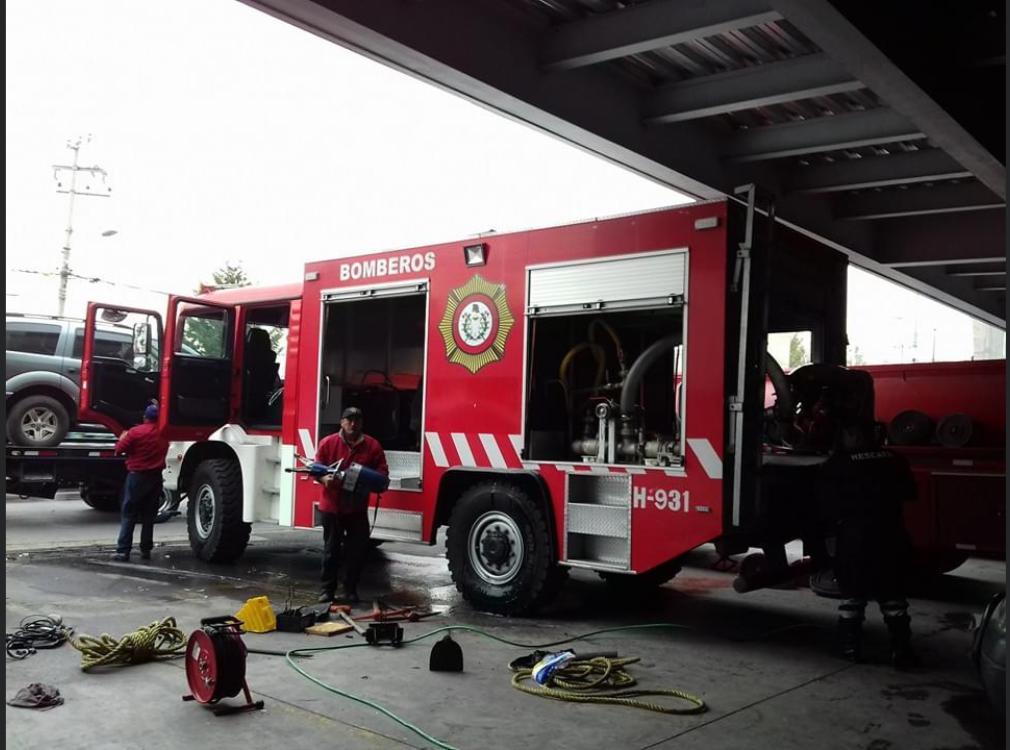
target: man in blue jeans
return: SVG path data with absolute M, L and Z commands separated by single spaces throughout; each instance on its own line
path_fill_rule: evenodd
M 121 524 L 114 561 L 123 562 L 129 561 L 135 525 L 139 521 L 141 525 L 140 550 L 142 559 L 149 560 L 153 546 L 153 528 L 162 489 L 162 471 L 166 465 L 168 442 L 160 433 L 158 427 L 158 405 L 150 405 L 145 410 L 143 423 L 123 432 L 116 443 L 115 454 L 126 456 L 127 476 L 122 507 Z

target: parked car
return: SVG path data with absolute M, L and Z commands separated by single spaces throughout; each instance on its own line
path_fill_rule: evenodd
M 7 439 L 14 444 L 33 447 L 50 447 L 61 443 L 77 421 L 84 321 L 79 319 L 7 313 L 6 318 L 6 381 Z M 97 332 L 95 343 L 96 355 L 119 358 L 129 363 L 133 362 L 132 333 L 130 328 L 108 325 Z

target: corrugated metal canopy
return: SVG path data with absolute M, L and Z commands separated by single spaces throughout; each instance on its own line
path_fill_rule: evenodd
M 753 181 L 777 196 L 777 217 L 849 255 L 852 261 L 1005 328 L 1005 69 L 1004 4 L 974 0 L 936 4 L 901 1 L 869 4 L 853 0 L 660 0 L 442 0 L 438 2 L 355 2 L 351 0 L 244 0 L 254 7 L 562 138 L 642 174 L 703 199 L 732 194 L 735 186 Z

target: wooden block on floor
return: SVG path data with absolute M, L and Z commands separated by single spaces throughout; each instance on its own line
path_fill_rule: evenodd
M 326 636 L 331 636 L 347 632 L 352 630 L 351 626 L 342 622 L 321 622 L 304 629 L 307 634 Z

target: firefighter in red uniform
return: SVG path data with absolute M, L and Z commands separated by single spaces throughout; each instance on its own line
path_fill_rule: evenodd
M 157 424 L 159 408 L 155 405 L 149 405 L 145 410 L 143 423 L 123 432 L 116 443 L 115 454 L 126 456 L 127 476 L 121 512 L 121 526 L 117 543 L 117 551 L 113 559 L 120 562 L 128 562 L 133 542 L 134 529 L 137 522 L 141 523 L 140 551 L 142 559 L 149 560 L 153 546 L 153 528 L 162 490 L 162 471 L 166 465 L 168 442 L 160 433 Z
M 321 513 L 324 538 L 324 545 L 321 574 L 322 587 L 319 602 L 334 601 L 337 589 L 339 565 L 344 564 L 344 589 L 342 599 L 355 604 L 358 600 L 357 587 L 367 550 L 370 531 L 368 517 L 368 492 L 349 492 L 342 489 L 340 480 L 326 474 L 320 481 L 324 488 L 319 507 Z M 344 409 L 340 424 L 342 430 L 323 439 L 318 446 L 316 461 L 331 466 L 339 462 L 339 467 L 345 469 L 356 463 L 387 475 L 389 471 L 384 451 L 378 441 L 362 432 L 363 413 L 358 407 Z

